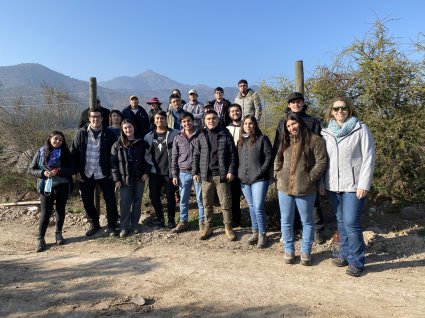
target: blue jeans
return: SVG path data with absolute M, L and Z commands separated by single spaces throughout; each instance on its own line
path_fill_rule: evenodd
M 136 180 L 134 185 L 128 186 L 121 186 L 120 191 L 120 226 L 121 230 L 129 230 L 130 228 L 137 229 L 138 223 L 140 219 L 141 213 L 141 203 L 142 201 L 145 183 L 141 180 Z
M 288 195 L 279 191 L 278 195 L 281 217 L 281 224 L 282 238 L 284 245 L 285 252 L 290 253 L 295 253 L 295 243 L 293 225 L 294 221 L 295 207 L 296 206 L 300 215 L 302 226 L 302 234 L 301 253 L 306 253 L 310 254 L 311 252 L 314 239 L 314 230 L 315 230 L 313 218 L 313 208 L 316 197 L 316 193 L 311 195 L 299 196 Z
M 202 198 L 202 193 L 201 182 L 194 182 L 191 173 L 183 172 L 179 172 L 179 181 L 180 203 L 180 221 L 184 221 L 187 222 L 188 220 L 189 201 L 192 185 L 194 185 L 196 197 L 198 208 L 198 212 L 199 220 L 204 221 L 204 210 Z
M 261 180 L 263 181 L 258 181 L 250 185 L 241 183 L 241 188 L 249 207 L 250 216 L 252 225 L 252 229 L 254 232 L 265 233 L 266 231 L 266 217 L 264 209 L 264 205 L 265 199 L 269 184 L 269 180 Z
M 336 215 L 338 228 L 340 239 L 340 258 L 347 260 L 349 264 L 359 268 L 363 268 L 365 263 L 365 245 L 361 225 L 361 219 L 362 211 L 366 198 L 359 200 L 356 196 L 356 192 L 336 192 L 328 191 L 329 199 L 333 210 Z

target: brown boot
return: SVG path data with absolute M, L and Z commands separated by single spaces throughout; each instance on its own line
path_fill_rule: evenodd
M 204 222 L 203 220 L 199 220 L 199 230 L 200 234 L 202 234 L 204 230 Z
M 247 242 L 249 245 L 253 245 L 257 244 L 259 235 L 258 232 L 254 231 L 253 231 L 252 235 L 250 237 Z
M 188 222 L 186 221 L 181 221 L 176 227 L 171 230 L 171 233 L 180 233 L 187 230 L 189 227 Z
M 236 236 L 234 232 L 232 227 L 229 225 L 225 225 L 225 233 L 227 237 L 230 241 L 234 241 L 236 238 Z
M 259 233 L 259 235 L 257 247 L 258 248 L 262 249 L 266 247 L 267 245 L 267 238 L 266 233 Z
M 204 222 L 204 228 L 202 234 L 200 235 L 200 239 L 203 240 L 205 240 L 212 235 L 214 230 L 213 229 L 210 225 L 211 224 L 205 224 Z

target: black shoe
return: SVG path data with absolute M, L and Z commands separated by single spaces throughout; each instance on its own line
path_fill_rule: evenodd
M 343 267 L 348 266 L 348 264 L 347 260 L 339 258 L 335 258 L 333 259 L 332 260 L 332 264 L 338 267 Z
M 316 230 L 315 233 L 315 242 L 316 244 L 320 244 L 320 245 L 325 243 L 326 241 L 325 239 L 323 230 Z
M 106 233 L 109 235 L 107 236 L 113 237 L 118 236 L 118 234 L 115 228 L 108 228 L 106 231 Z
M 232 228 L 240 227 L 241 226 L 241 222 L 239 221 L 240 222 L 236 221 L 232 221 L 231 224 Z
M 154 220 L 149 220 L 147 223 L 148 226 L 153 227 L 163 227 L 161 228 L 165 227 L 164 221 L 160 219 L 152 219 Z
M 142 232 L 140 226 L 136 226 L 133 231 L 134 234 L 138 234 Z
M 352 265 L 349 265 L 346 271 L 346 274 L 351 275 L 349 276 L 357 277 L 361 276 L 361 272 L 362 273 L 364 269 L 363 268 L 359 268 Z
M 55 234 L 56 244 L 59 245 L 63 245 L 65 242 L 65 240 L 62 235 L 62 232 L 56 232 Z
M 90 229 L 86 231 L 85 235 L 88 236 L 92 236 L 100 230 L 100 227 L 96 226 L 92 226 L 89 228 Z
M 175 221 L 168 221 L 167 227 L 170 229 L 172 229 L 176 227 L 176 225 Z
M 120 234 L 119 235 L 120 238 L 124 238 L 128 236 L 128 231 L 126 230 L 121 230 Z
M 44 237 L 41 237 L 37 239 L 38 244 L 37 247 L 36 252 L 41 252 L 45 250 L 46 250 L 46 243 Z

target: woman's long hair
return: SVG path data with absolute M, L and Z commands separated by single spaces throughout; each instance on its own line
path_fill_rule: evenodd
M 257 139 L 262 133 L 260 129 L 259 128 L 258 123 L 255 117 L 251 114 L 244 116 L 243 120 L 242 121 L 241 130 L 238 143 L 238 150 L 242 150 L 244 139 L 243 135 L 247 133 L 243 130 L 243 125 L 245 121 L 245 120 L 249 119 L 253 122 L 254 126 L 254 129 L 249 138 L 249 145 L 251 149 L 255 143 Z
M 125 149 L 130 147 L 130 142 L 128 138 L 125 134 L 123 130 L 123 125 L 126 124 L 130 124 L 133 126 L 134 130 L 134 135 L 136 135 L 136 130 L 137 130 L 135 125 L 134 124 L 132 120 L 128 119 L 124 119 L 121 123 L 121 130 L 120 139 L 121 143 Z
M 312 135 L 305 123 L 300 116 L 293 112 L 289 112 L 286 116 L 284 123 L 284 127 L 283 134 L 277 155 L 278 170 L 282 169 L 284 154 L 285 150 L 290 147 L 291 139 L 291 135 L 286 126 L 288 121 L 291 120 L 298 122 L 299 126 L 299 133 L 297 137 L 300 146 L 296 147 L 297 151 L 295 158 L 296 162 L 300 160 L 301 156 L 304 157 L 306 166 L 305 167 L 306 170 L 309 171 L 308 163 L 312 155 L 310 148 L 311 137 Z
M 43 160 L 43 164 L 47 166 L 47 163 L 49 159 L 51 153 L 54 148 L 51 143 L 51 138 L 52 138 L 56 135 L 60 135 L 63 139 L 63 141 L 60 148 L 61 150 L 61 154 L 60 161 L 61 159 L 61 164 L 65 166 L 70 166 L 71 164 L 71 156 L 69 148 L 68 148 L 64 134 L 60 131 L 52 131 L 47 138 L 44 146 L 45 150 L 45 155 Z

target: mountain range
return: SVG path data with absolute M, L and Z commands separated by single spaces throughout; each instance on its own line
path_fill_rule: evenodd
M 57 72 L 37 63 L 24 63 L 12 66 L 0 66 L 0 106 L 12 106 L 14 98 L 22 98 L 24 105 L 32 105 L 34 106 L 43 104 L 43 96 L 41 96 L 41 88 L 43 84 L 66 91 L 81 108 L 88 107 L 89 89 L 88 81 L 79 80 Z M 98 82 L 97 92 L 103 106 L 111 108 L 121 109 L 128 105 L 128 98 L 132 95 L 138 95 L 141 105 L 146 106 L 146 102 L 149 97 L 155 96 L 159 98 L 163 103 L 167 104 L 168 98 L 174 88 L 178 88 L 182 93 L 182 98 L 188 101 L 187 92 L 191 89 L 196 89 L 198 93 L 200 102 L 205 102 L 214 98 L 213 93 L 214 88 L 209 87 L 201 84 L 195 85 L 183 84 L 150 70 L 147 70 L 135 76 L 121 76 L 105 81 Z M 238 91 L 237 87 L 223 87 L 225 92 L 225 98 L 233 101 Z

